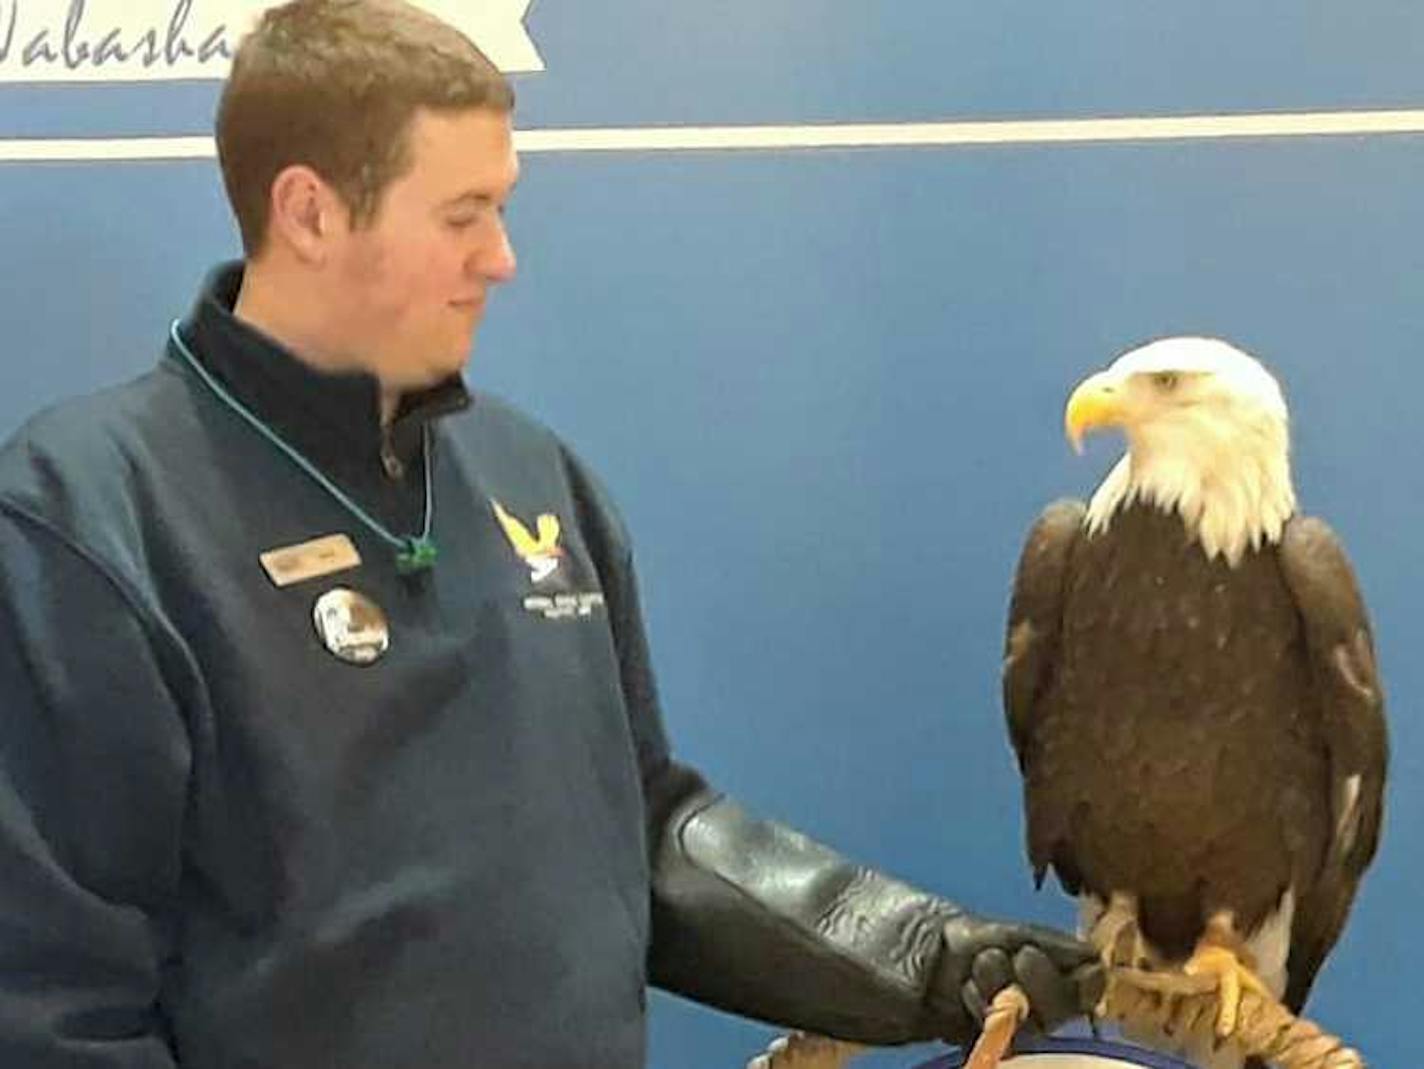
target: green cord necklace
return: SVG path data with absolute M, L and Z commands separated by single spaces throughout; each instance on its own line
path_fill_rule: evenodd
M 200 363 L 182 339 L 176 319 L 170 326 L 170 335 L 184 361 L 215 396 L 284 454 L 366 527 L 396 550 L 396 567 L 401 574 L 408 574 L 429 569 L 438 557 L 437 548 L 431 536 L 433 505 L 429 426 L 423 429 L 424 484 L 424 520 L 420 535 L 403 536 L 395 535 L 363 509 L 300 453 L 285 441 L 225 389 Z

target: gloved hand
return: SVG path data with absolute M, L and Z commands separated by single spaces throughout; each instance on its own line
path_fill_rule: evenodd
M 943 930 L 944 947 L 928 993 L 928 1003 L 945 1040 L 966 1046 L 980 1029 L 994 996 L 1007 985 L 1018 984 L 1030 1001 L 1029 1028 L 1048 1033 L 1071 1019 L 1089 1014 L 1102 997 L 1107 976 L 1095 949 L 1067 934 L 1046 927 L 988 920 L 963 912 L 947 921 Z
M 791 828 L 751 816 L 690 773 L 673 765 L 667 778 L 677 789 L 651 793 L 649 837 L 655 846 L 650 977 L 659 986 L 724 1010 L 862 1044 L 889 1045 L 941 1038 L 963 1045 L 974 1040 L 993 995 L 1012 982 L 1021 985 L 1031 1004 L 1030 1027 L 1046 1031 L 1094 1008 L 1105 981 L 1094 950 L 1069 936 L 1046 928 L 993 921 L 966 913 L 960 905 L 854 863 Z

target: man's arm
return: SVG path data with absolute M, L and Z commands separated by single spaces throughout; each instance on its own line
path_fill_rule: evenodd
M 1029 994 L 1034 1025 L 1048 1030 L 1091 1008 L 1102 994 L 1102 975 L 1092 949 L 1052 929 L 980 919 L 952 903 L 855 864 L 789 828 L 748 815 L 690 771 L 671 762 L 651 787 L 649 818 L 653 861 L 653 944 L 650 957 L 651 980 L 659 986 L 739 1014 L 861 1043 L 892 1044 L 939 1038 L 962 1044 L 972 1039 L 990 1001 L 1001 988 L 1015 982 Z
M 48 1069 L 174 1069 L 158 999 L 162 964 L 172 950 L 161 920 L 174 907 L 180 862 L 179 848 L 189 761 L 187 734 L 159 666 L 151 636 L 119 586 L 95 562 L 33 517 L 0 503 L 0 1065 Z

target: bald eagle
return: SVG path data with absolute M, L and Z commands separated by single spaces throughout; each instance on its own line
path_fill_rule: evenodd
M 1347 555 L 1325 522 L 1298 514 L 1290 472 L 1287 407 L 1276 381 L 1255 358 L 1218 339 L 1177 337 L 1137 347 L 1079 385 L 1067 403 L 1066 430 L 1076 447 L 1091 429 L 1121 428 L 1128 449 L 1088 502 L 1060 501 L 1045 510 L 1032 528 L 1020 557 L 1010 610 L 1002 686 L 1009 733 L 1024 781 L 1028 854 L 1038 884 L 1049 868 L 1081 904 L 1084 930 L 1113 962 L 1213 975 L 1223 996 L 1220 1014 L 1202 1036 L 1134 1036 L 1208 1064 L 1240 1064 L 1229 1040 L 1243 988 L 1269 994 L 1299 1014 L 1318 971 L 1338 939 L 1379 838 L 1388 740 L 1370 625 Z

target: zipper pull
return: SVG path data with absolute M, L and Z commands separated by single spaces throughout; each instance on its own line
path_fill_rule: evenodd
M 405 466 L 397 454 L 394 448 L 390 438 L 387 434 L 383 434 L 380 450 L 380 458 L 382 466 L 387 476 L 393 480 L 401 480 L 405 473 Z

